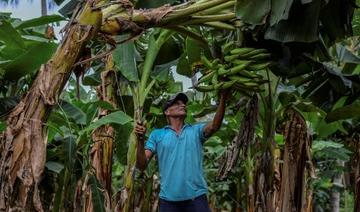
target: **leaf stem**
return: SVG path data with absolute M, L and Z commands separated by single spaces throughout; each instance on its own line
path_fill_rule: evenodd
M 227 0 L 212 0 L 214 1 L 209 1 L 204 3 L 198 4 L 194 4 L 189 6 L 188 8 L 184 9 L 175 10 L 174 12 L 165 17 L 161 20 L 162 25 L 163 25 L 174 20 L 181 18 L 186 17 L 190 15 L 207 9 L 220 4 L 229 1 Z
M 207 22 L 220 21 L 227 21 L 232 19 L 235 18 L 235 13 L 231 13 L 227 14 L 216 15 L 200 16 L 191 16 L 192 20 L 190 20 L 188 21 L 183 23 L 184 25 L 199 24 Z
M 139 95 L 143 95 L 146 88 L 147 82 L 149 77 L 155 60 L 161 47 L 170 37 L 173 33 L 172 31 L 168 30 L 162 30 L 159 36 L 156 41 L 154 37 L 154 32 L 150 37 L 150 41 L 148 50 L 146 55 L 142 74 L 140 84 L 139 91 Z M 143 97 L 138 98 L 142 100 Z M 143 105 L 139 105 L 140 107 Z

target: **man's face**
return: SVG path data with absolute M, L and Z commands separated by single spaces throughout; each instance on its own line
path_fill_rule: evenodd
M 185 117 L 186 115 L 186 104 L 181 100 L 176 100 L 170 107 L 169 106 L 165 112 L 165 115 L 171 117 L 181 117 L 181 116 Z

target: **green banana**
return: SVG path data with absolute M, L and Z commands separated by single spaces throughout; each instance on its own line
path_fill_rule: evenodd
M 249 65 L 247 69 L 250 71 L 255 71 L 262 70 L 266 68 L 270 65 L 270 62 L 266 62 L 266 63 L 253 64 Z
M 245 48 L 237 48 L 230 51 L 231 54 L 234 55 L 242 55 L 247 54 L 255 50 L 254 48 L 249 48 L 243 47 Z
M 245 69 L 250 63 L 251 62 L 245 62 L 245 63 L 235 66 L 231 68 L 226 72 L 224 74 L 228 76 L 236 74 Z M 219 73 L 219 75 L 223 75 L 221 74 Z
M 238 77 L 239 76 L 250 78 L 259 78 L 259 74 L 258 76 L 257 74 L 253 72 L 249 72 L 249 71 L 245 69 L 241 70 L 243 71 L 237 72 Z
M 215 86 L 213 85 L 208 85 L 206 86 L 195 86 L 194 88 L 197 90 L 201 92 L 209 92 L 215 90 Z
M 214 85 L 214 89 L 217 90 L 218 90 L 223 86 L 225 82 L 219 82 L 219 83 Z
M 217 58 L 215 59 L 211 62 L 211 66 L 214 68 L 218 66 L 220 62 L 220 60 L 221 59 Z
M 226 89 L 231 87 L 238 81 L 234 80 L 231 80 L 233 81 L 228 81 L 224 83 L 220 86 L 220 89 Z
M 208 58 L 205 58 L 207 57 L 203 54 L 202 53 L 200 57 L 202 62 L 205 66 L 206 67 L 209 69 L 212 69 L 213 68 L 212 64 Z
M 225 74 L 225 73 L 229 71 L 230 70 L 225 69 L 225 67 L 224 66 L 220 67 L 217 71 L 217 74 L 220 76 Z
M 218 70 L 216 70 L 215 69 L 214 74 L 212 77 L 212 81 L 211 79 L 212 84 L 218 84 L 219 83 L 218 78 Z
M 246 54 L 241 55 L 240 57 L 243 58 L 249 58 L 253 59 L 251 58 L 253 57 L 260 54 L 266 54 L 267 51 L 264 49 L 254 49 L 254 50 Z
M 228 55 L 224 57 L 224 59 L 226 62 L 230 62 L 238 58 L 240 56 L 238 55 Z
M 269 53 L 259 53 L 261 54 L 257 54 L 249 57 L 249 59 L 256 60 L 267 59 L 272 55 Z
M 245 87 L 259 88 L 257 87 L 261 86 L 259 84 L 255 82 L 250 82 L 252 81 L 248 82 L 237 81 L 237 85 L 241 85 Z
M 222 48 L 221 46 L 223 54 L 227 54 L 231 48 L 235 43 L 234 41 L 231 41 L 223 45 L 222 44 Z
M 232 61 L 231 62 L 236 65 L 240 65 L 246 63 L 251 64 L 249 63 L 253 63 L 253 61 L 249 60 L 244 60 L 236 59 Z
M 231 80 L 235 80 L 241 82 L 248 82 L 254 80 L 253 78 L 249 78 L 241 76 L 235 75 L 231 75 L 233 76 L 229 76 L 230 81 Z
M 234 67 L 229 70 L 229 71 L 226 75 L 228 76 L 233 75 L 237 73 L 238 73 L 243 70 L 247 67 L 249 63 L 245 63 Z
M 210 72 L 206 74 L 199 78 L 198 82 L 197 82 L 198 84 L 206 82 L 211 80 L 213 76 L 215 73 L 215 71 L 210 71 Z

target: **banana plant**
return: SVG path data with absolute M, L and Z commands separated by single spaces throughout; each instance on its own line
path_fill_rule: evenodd
M 143 113 L 145 101 L 155 83 L 156 79 L 150 79 L 151 74 L 153 70 L 154 63 L 157 56 L 161 47 L 171 36 L 173 32 L 169 30 L 153 30 L 149 36 L 149 40 L 148 47 L 144 62 L 142 67 L 140 80 L 135 83 L 130 81 L 129 85 L 131 92 L 133 100 L 133 112 L 134 110 L 133 119 L 136 121 L 144 121 Z M 124 188 L 121 192 L 121 203 L 122 203 L 120 207 L 122 211 L 127 211 L 131 210 L 130 206 L 130 202 L 132 199 L 134 184 L 135 165 L 136 155 L 136 150 L 137 140 L 134 132 L 132 132 L 129 139 L 127 158 L 127 165 L 124 176 Z

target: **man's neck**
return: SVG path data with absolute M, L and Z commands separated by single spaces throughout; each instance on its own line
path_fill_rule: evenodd
M 172 129 L 174 129 L 178 134 L 181 131 L 184 125 L 184 119 L 181 117 L 173 117 L 168 121 L 170 121 L 170 125 Z

